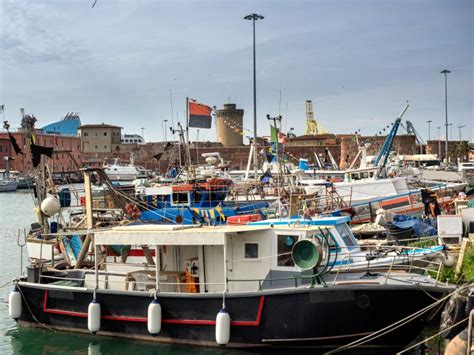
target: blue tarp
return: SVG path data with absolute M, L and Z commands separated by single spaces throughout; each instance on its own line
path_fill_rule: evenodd
M 405 229 L 406 228 L 413 228 L 414 234 L 412 235 L 416 237 L 427 236 L 432 236 L 437 234 L 437 228 L 435 219 L 421 219 L 417 217 L 413 216 L 403 215 L 394 215 L 392 224 L 399 228 Z

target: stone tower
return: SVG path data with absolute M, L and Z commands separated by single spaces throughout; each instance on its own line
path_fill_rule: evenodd
M 243 132 L 242 128 L 243 124 L 243 119 L 244 109 L 236 109 L 236 104 L 229 103 L 223 105 L 223 109 L 219 109 L 216 113 L 217 141 L 225 147 L 230 147 L 243 146 Z

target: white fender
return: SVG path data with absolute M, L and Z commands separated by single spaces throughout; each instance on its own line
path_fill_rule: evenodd
M 22 299 L 21 294 L 16 288 L 10 292 L 8 301 L 9 309 L 9 316 L 14 319 L 18 319 L 21 315 L 22 309 Z
M 56 197 L 50 196 L 44 199 L 41 204 L 41 210 L 44 214 L 48 216 L 52 216 L 56 214 L 60 211 L 61 206 L 59 201 Z
M 88 330 L 93 333 L 95 333 L 100 329 L 101 321 L 101 307 L 99 303 L 94 299 L 93 299 L 89 305 L 88 308 Z
M 445 255 L 443 253 L 443 260 L 444 266 L 449 267 L 453 267 L 455 265 L 456 259 L 453 255 L 449 254 Z
M 216 338 L 216 342 L 220 345 L 224 345 L 228 343 L 230 339 L 230 325 L 231 321 L 230 316 L 225 309 L 224 307 L 217 315 L 216 320 L 216 335 L 215 333 Z
M 161 328 L 161 321 L 162 317 L 161 306 L 158 302 L 156 298 L 149 304 L 148 308 L 147 319 L 147 324 L 148 332 L 152 335 L 156 335 L 160 332 Z

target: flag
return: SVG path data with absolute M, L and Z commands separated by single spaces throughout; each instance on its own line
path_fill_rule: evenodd
M 16 138 L 9 132 L 8 131 L 8 135 L 12 146 L 16 154 L 17 155 L 22 154 L 20 155 L 24 155 L 16 140 Z
M 276 143 L 277 141 L 277 135 L 278 137 L 278 143 L 283 144 L 283 146 L 286 142 L 286 136 L 285 134 L 280 132 L 272 125 L 271 128 L 271 141 L 272 143 Z
M 212 108 L 206 105 L 195 102 L 196 101 L 188 100 L 188 112 L 189 116 L 188 123 L 188 127 L 199 128 L 210 129 L 212 124 L 212 120 L 211 116 Z
M 7 131 L 9 138 L 11 144 L 17 156 L 18 154 L 24 155 L 16 140 L 16 138 L 9 132 L 10 124 L 7 122 L 9 121 L 4 121 L 3 124 L 3 128 Z M 0 108 L 0 112 L 3 111 L 4 107 L 4 105 L 1 105 Z
M 160 160 L 162 158 L 163 154 L 169 150 L 174 146 L 173 143 L 169 142 L 167 142 L 167 143 L 162 151 L 152 156 L 157 160 Z
M 41 159 L 41 155 L 45 155 L 51 158 L 53 153 L 53 148 L 51 147 L 46 147 L 38 145 L 37 145 L 31 142 L 30 147 L 32 155 L 32 159 L 33 167 L 37 167 L 40 163 Z

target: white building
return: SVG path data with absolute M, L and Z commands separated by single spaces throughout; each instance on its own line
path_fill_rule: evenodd
M 121 138 L 121 143 L 124 144 L 145 144 L 143 137 L 137 134 L 123 134 Z

